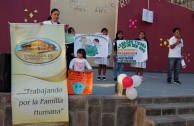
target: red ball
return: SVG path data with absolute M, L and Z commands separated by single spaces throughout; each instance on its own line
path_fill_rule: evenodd
M 124 77 L 122 82 L 124 87 L 129 88 L 133 85 L 133 79 L 131 77 L 127 76 L 125 77 Z

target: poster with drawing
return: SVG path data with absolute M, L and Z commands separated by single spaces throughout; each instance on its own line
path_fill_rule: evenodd
M 146 41 L 134 40 L 120 40 L 118 41 L 117 42 L 117 49 L 118 63 L 130 63 L 143 62 L 147 60 L 148 58 L 147 43 Z
M 86 53 L 86 56 L 89 57 L 107 57 L 108 55 L 108 37 L 104 35 L 88 34 L 77 34 L 75 35 L 74 50 L 74 55 L 77 56 L 77 50 L 81 48 L 85 49 Z
M 67 83 L 68 89 L 68 94 L 78 94 L 76 95 L 83 94 L 92 94 L 93 80 L 93 73 L 92 71 L 82 72 L 75 71 L 69 70 L 68 73 L 68 79 Z

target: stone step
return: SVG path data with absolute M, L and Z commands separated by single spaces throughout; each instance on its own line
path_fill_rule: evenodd
M 165 103 L 163 104 L 168 103 L 193 103 L 194 101 L 194 96 L 184 96 L 180 97 L 176 96 L 171 96 L 169 97 L 138 97 L 137 99 L 137 103 L 140 104 L 158 104 Z
M 194 126 L 194 114 L 185 114 L 181 115 L 173 115 L 157 116 L 150 116 L 146 117 L 145 121 L 144 119 L 145 126 Z
M 141 105 L 142 109 L 144 109 L 144 112 L 146 116 L 155 116 L 162 115 L 160 116 L 165 115 L 174 115 L 189 114 L 194 114 L 194 103 L 170 103 L 168 104 L 153 104 Z

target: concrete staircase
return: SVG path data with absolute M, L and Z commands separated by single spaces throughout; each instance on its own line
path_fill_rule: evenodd
M 150 103 L 140 103 L 138 107 L 137 107 L 135 123 L 135 126 L 194 126 L 194 97 L 183 97 L 177 98 L 179 97 L 175 97 L 173 98 L 161 98 L 157 100 L 154 100 Z

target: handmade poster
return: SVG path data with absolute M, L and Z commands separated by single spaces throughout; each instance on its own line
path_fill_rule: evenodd
M 12 68 L 12 110 L 13 124 L 20 124 L 43 123 L 49 123 L 60 122 L 66 125 L 68 124 L 68 103 L 67 80 L 65 75 L 66 71 L 65 48 L 64 25 L 49 25 L 29 24 L 14 24 L 10 23 L 11 41 Z
M 75 35 L 74 50 L 74 55 L 77 56 L 77 50 L 81 48 L 85 49 L 86 53 L 86 56 L 89 57 L 107 57 L 108 55 L 108 37 L 104 35 L 90 34 L 77 34 Z
M 146 61 L 148 59 L 147 48 L 147 43 L 146 41 L 134 40 L 120 40 L 118 41 L 117 42 L 117 49 L 118 63 L 133 63 Z
M 91 71 L 85 72 L 81 72 L 69 70 L 68 73 L 68 94 L 92 94 L 93 80 L 93 72 Z

